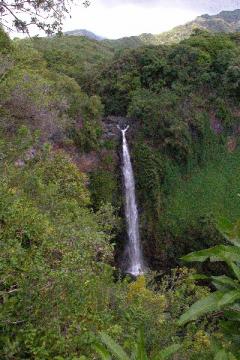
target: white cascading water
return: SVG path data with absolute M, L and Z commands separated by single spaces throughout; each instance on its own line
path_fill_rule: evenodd
M 135 191 L 135 186 L 134 175 L 129 152 L 128 146 L 126 138 L 126 133 L 129 127 L 122 130 L 119 128 L 121 130 L 123 143 L 122 142 L 123 160 L 123 164 L 122 168 L 124 181 L 125 193 L 125 215 L 127 223 L 128 241 L 127 247 L 128 259 L 128 264 L 126 272 L 135 276 L 137 276 L 143 273 L 144 269 L 143 261 L 140 243 L 139 225 L 138 216 L 138 211 L 136 202 Z

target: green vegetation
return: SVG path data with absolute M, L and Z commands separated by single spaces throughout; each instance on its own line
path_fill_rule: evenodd
M 29 43 L 41 53 L 43 57 L 47 62 L 48 68 L 57 72 L 57 73 L 64 74 L 76 80 L 78 84 L 88 90 L 88 78 L 98 64 L 102 64 L 113 57 L 114 51 L 110 46 L 106 45 L 102 42 L 96 41 L 83 36 L 58 36 L 50 38 L 34 38 L 30 40 L 25 40 L 26 43 Z
M 1 251 L 0 274 L 0 359 L 72 360 L 125 359 L 173 359 L 186 360 L 239 359 L 239 240 L 239 226 L 232 227 L 224 221 L 224 231 L 219 231 L 220 218 L 225 217 L 234 222 L 240 219 L 239 186 L 239 138 L 240 116 L 239 100 L 240 92 L 239 67 L 240 49 L 237 35 L 215 34 L 199 31 L 176 46 L 149 46 L 115 52 L 109 45 L 80 37 L 56 37 L 48 39 L 12 40 L 1 30 L 0 35 L 0 199 L 0 241 Z M 121 217 L 123 205 L 118 157 L 117 137 L 104 127 L 111 117 L 102 121 L 103 114 L 128 116 L 132 132 L 128 133 L 135 175 L 140 217 L 140 228 L 144 252 L 150 269 L 149 273 L 134 280 L 124 276 L 115 268 L 119 253 L 124 243 L 124 227 Z M 204 276 L 198 276 L 197 270 L 183 267 L 183 260 L 204 262 L 201 267 Z M 185 253 L 196 251 L 181 259 Z
M 102 105 L 100 99 L 96 96 L 88 97 L 73 78 L 63 74 L 59 75 L 57 72 L 49 70 L 46 62 L 41 54 L 29 43 L 18 41 L 12 45 L 14 51 L 6 53 L 8 46 L 7 44 L 0 55 L 2 59 L 1 80 L 0 84 L 1 94 L 1 113 L 5 115 L 1 120 L 1 125 L 7 130 L 15 129 L 21 125 L 27 125 L 32 131 L 36 129 L 41 131 L 42 140 L 54 140 L 55 143 L 64 143 L 69 145 L 71 141 L 77 144 L 81 151 L 89 151 L 97 147 L 97 140 L 100 135 L 100 127 L 99 122 L 102 112 Z M 81 133 L 78 132 L 81 127 Z
M 110 351 L 116 358 L 120 360 L 141 359 L 147 360 L 148 359 L 145 347 L 144 336 L 143 332 L 140 332 L 138 336 L 138 340 L 136 344 L 136 348 L 134 352 L 129 357 L 122 347 L 117 344 L 113 339 L 106 334 L 102 333 L 101 338 L 104 344 L 108 347 Z M 176 344 L 162 350 L 154 359 L 157 360 L 162 360 L 170 358 L 171 356 L 179 350 L 181 346 Z M 110 360 L 110 353 L 104 349 L 101 345 L 97 345 L 96 348 L 98 352 L 103 360 Z
M 181 316 L 180 321 L 180 325 L 196 319 L 205 314 L 211 312 L 221 312 L 222 319 L 220 323 L 226 338 L 229 339 L 234 346 L 234 352 L 237 357 L 240 355 L 239 348 L 239 328 L 240 286 L 240 250 L 239 227 L 239 222 L 234 227 L 227 221 L 222 221 L 222 230 L 224 235 L 233 246 L 229 246 L 219 245 L 215 247 L 190 254 L 184 257 L 183 260 L 190 262 L 196 261 L 203 262 L 209 259 L 213 262 L 221 261 L 226 263 L 229 267 L 233 275 L 232 277 L 224 275 L 218 276 L 211 276 L 211 280 L 213 285 L 217 290 L 204 298 L 198 301 L 190 307 L 186 313 Z M 224 355 L 226 359 L 236 358 L 230 353 L 227 353 L 226 349 L 220 349 L 216 356 Z
M 112 230 L 117 228 L 117 221 L 110 206 L 104 205 L 94 214 L 89 208 L 89 194 L 86 188 L 86 179 L 63 151 L 54 151 L 46 142 L 43 146 L 39 137 L 35 134 L 31 135 L 26 128 L 21 127 L 14 137 L 5 139 L 1 136 L 1 170 L 2 174 L 0 186 L 1 203 L 0 208 L 1 232 L 1 287 L 0 352 L 2 360 L 12 358 L 21 359 L 29 358 L 40 359 L 92 359 L 96 357 L 95 345 L 98 341 L 99 332 L 103 331 L 117 339 L 129 351 L 134 349 L 136 329 L 143 326 L 147 335 L 146 342 L 148 349 L 157 354 L 164 346 L 171 345 L 173 339 L 183 342 L 182 355 L 183 360 L 190 348 L 194 358 L 198 348 L 195 340 L 198 336 L 198 327 L 190 328 L 184 337 L 178 335 L 177 321 L 181 311 L 207 293 L 207 289 L 196 286 L 189 276 L 187 269 L 178 270 L 172 277 L 166 277 L 157 294 L 150 280 L 139 278 L 137 282 L 126 280 L 114 281 L 112 264 L 113 258 L 113 248 L 110 242 L 114 235 Z M 37 152 L 33 158 L 29 157 L 29 151 L 33 147 Z M 207 331 L 203 338 L 208 338 Z
M 212 35 L 206 32 L 197 32 L 188 39 L 175 46 L 142 47 L 134 50 L 126 49 L 118 52 L 110 63 L 99 67 L 102 71 L 93 76 L 94 90 L 101 98 L 105 106 L 105 114 L 127 115 L 131 118 L 136 128 L 132 150 L 141 218 L 142 237 L 146 254 L 156 265 L 156 269 L 169 267 L 173 264 L 179 265 L 179 257 L 192 250 L 196 250 L 219 243 L 223 239 L 216 229 L 216 222 L 220 216 L 226 216 L 234 220 L 240 216 L 240 206 L 238 199 L 239 168 L 238 129 L 240 121 L 239 112 L 239 91 L 238 62 L 240 51 L 237 39 L 232 36 L 220 34 Z

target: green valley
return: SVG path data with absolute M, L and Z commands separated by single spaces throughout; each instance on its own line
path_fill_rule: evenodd
M 49 37 L 11 40 L 5 31 L 0 27 L 0 264 L 0 358 L 6 360 L 115 360 L 168 360 L 236 360 L 240 358 L 239 336 L 240 288 L 240 102 L 240 36 L 238 27 L 240 10 L 212 16 L 203 15 L 191 23 L 159 36 L 149 35 L 117 40 L 96 40 L 74 34 Z M 124 160 L 120 129 L 128 127 L 126 134 L 135 180 L 141 247 L 146 267 L 137 277 L 123 271 L 129 232 L 124 210 L 126 206 L 126 181 L 120 169 Z

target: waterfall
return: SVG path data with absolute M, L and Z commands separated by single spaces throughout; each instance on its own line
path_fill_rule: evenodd
M 125 215 L 127 224 L 128 240 L 126 251 L 128 256 L 126 272 L 135 276 L 142 274 L 144 270 L 140 241 L 138 214 L 135 193 L 135 185 L 134 176 L 126 137 L 126 133 L 129 127 L 129 126 L 123 130 L 120 129 L 122 133 L 122 143 L 123 165 L 122 167 L 124 183 L 125 193 Z

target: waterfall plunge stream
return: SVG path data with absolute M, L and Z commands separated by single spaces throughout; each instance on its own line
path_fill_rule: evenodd
M 143 261 L 140 243 L 139 225 L 138 216 L 138 211 L 136 202 L 135 191 L 135 186 L 134 175 L 131 162 L 127 141 L 126 137 L 126 133 L 129 127 L 122 130 L 120 129 L 122 133 L 122 142 L 123 164 L 122 168 L 124 181 L 125 195 L 125 215 L 127 224 L 128 240 L 126 251 L 128 256 L 127 263 L 126 273 L 133 274 L 131 275 L 137 276 L 143 273 L 144 269 Z

